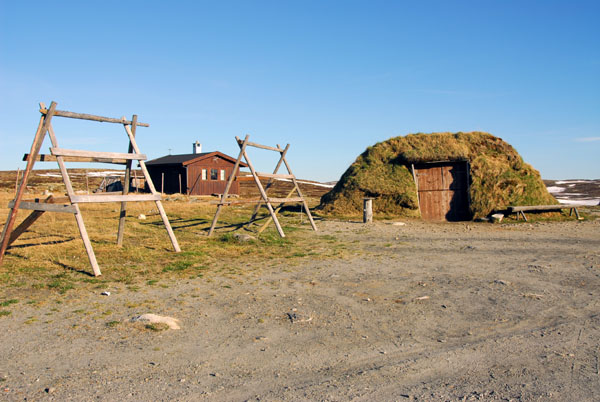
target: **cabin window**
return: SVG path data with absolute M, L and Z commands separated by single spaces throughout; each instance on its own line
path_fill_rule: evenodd
M 207 169 L 202 169 L 201 172 L 201 180 L 207 180 Z
M 226 170 L 222 169 L 220 171 L 220 180 L 224 181 L 225 179 L 226 181 L 225 175 L 225 171 Z
M 211 169 L 211 180 L 218 180 L 218 169 Z

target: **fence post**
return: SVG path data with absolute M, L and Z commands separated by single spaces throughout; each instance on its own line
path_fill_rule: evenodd
M 364 204 L 363 205 L 363 223 L 372 223 L 373 218 L 372 205 L 373 198 L 365 197 L 363 200 Z

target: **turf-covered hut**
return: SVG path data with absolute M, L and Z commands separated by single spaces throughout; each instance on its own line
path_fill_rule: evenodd
M 197 152 L 199 143 L 195 145 L 193 154 L 168 155 L 146 162 L 149 173 L 157 190 L 167 194 L 180 193 L 192 195 L 203 195 L 222 194 L 235 165 L 236 159 L 218 151 L 210 152 Z M 239 184 L 236 178 L 233 182 L 229 194 L 239 194 Z M 247 167 L 246 163 L 240 162 L 240 167 Z M 236 173 L 236 177 L 239 172 L 239 167 Z
M 512 205 L 534 205 L 557 204 L 556 200 L 549 194 L 538 172 L 523 160 L 513 147 L 499 138 L 483 132 L 455 133 L 412 134 L 393 138 L 367 148 L 346 171 L 333 189 L 322 197 L 319 208 L 325 213 L 350 216 L 362 214 L 363 197 L 374 197 L 373 210 L 381 216 L 413 216 L 431 220 L 465 220 L 487 216 L 493 211 Z

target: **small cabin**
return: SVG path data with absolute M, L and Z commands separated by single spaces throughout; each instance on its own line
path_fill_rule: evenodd
M 194 145 L 194 152 L 190 154 L 168 155 L 146 162 L 147 168 L 157 191 L 169 194 L 179 193 L 191 195 L 211 195 L 224 193 L 226 183 L 233 171 L 236 159 L 218 151 L 208 152 L 201 152 L 201 146 L 197 141 Z M 237 179 L 239 168 L 235 173 L 236 178 L 233 182 L 229 194 L 239 194 L 239 183 Z M 247 164 L 240 161 L 239 167 L 247 167 Z

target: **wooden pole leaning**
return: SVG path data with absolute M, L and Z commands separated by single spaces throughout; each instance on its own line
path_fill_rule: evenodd
M 285 237 L 285 233 L 283 231 L 270 202 L 264 189 L 263 188 L 257 173 L 248 157 L 245 148 L 242 153 L 251 172 L 258 188 L 262 198 L 266 204 L 268 210 L 272 218 L 277 230 L 281 237 Z
M 221 197 L 221 202 L 218 204 L 217 209 L 207 236 L 211 236 L 218 220 L 219 215 L 228 195 L 228 193 L 233 182 L 238 169 L 249 139 L 249 135 L 246 135 L 244 141 L 240 143 L 240 139 L 236 136 L 236 141 L 240 148 L 240 152 L 236 161 L 233 168 L 232 173 L 229 178 L 224 191 Z
M 176 252 L 180 252 L 181 250 L 178 243 L 171 226 L 165 211 L 159 198 L 155 203 L 158 210 L 173 246 L 173 247 Z M 140 159 L 139 163 L 145 178 L 147 184 L 152 194 L 156 196 L 161 196 L 157 192 L 154 186 L 144 161 Z M 129 125 L 125 125 L 125 129 L 129 138 L 131 144 L 135 153 L 139 154 L 140 152 L 136 142 L 133 134 Z
M 288 172 L 292 177 L 292 181 L 299 197 L 302 199 L 302 203 L 309 219 L 311 226 L 315 232 L 316 230 L 317 232 L 317 228 L 312 217 L 309 207 L 306 201 L 301 192 L 300 188 L 296 179 L 292 172 L 290 167 L 284 155 L 283 154 L 282 158 Z
M 126 208 L 127 202 L 124 200 L 121 204 L 117 237 L 117 244 L 122 247 L 124 229 L 126 214 Z M 129 191 L 129 184 L 131 180 L 131 174 L 132 160 L 127 160 L 124 180 L 122 194 L 127 195 Z M 131 128 L 132 136 L 135 138 L 137 123 L 137 115 L 133 115 L 131 122 Z M 129 143 L 128 153 L 133 153 L 133 147 L 131 141 Z
M 100 276 L 101 272 L 94 253 L 79 207 L 78 203 L 72 203 L 75 208 L 75 214 L 74 214 L 79 231 L 91 266 L 93 270 L 94 276 Z M 57 160 L 68 196 L 72 201 L 75 194 L 62 156 L 57 156 Z M 58 146 L 57 140 L 51 125 L 48 126 L 48 131 L 53 147 L 57 148 Z
M 56 102 L 52 102 L 46 114 L 42 115 L 33 141 L 30 154 L 33 157 L 28 160 L 27 165 L 22 177 L 21 182 L 16 194 L 14 201 L 14 205 L 10 210 L 6 223 L 4 227 L 0 241 L 0 265 L 2 262 L 6 251 L 8 247 L 11 236 L 12 229 L 14 225 L 19 206 L 24 194 L 29 176 L 34 166 L 37 155 L 38 155 L 55 110 L 56 106 Z
M 279 151 L 281 155 L 279 160 L 272 174 L 277 174 L 277 173 L 283 162 L 283 159 L 287 153 L 287 152 L 291 144 L 287 144 L 287 145 L 283 151 Z M 249 225 L 255 220 L 261 206 L 261 203 L 258 203 L 255 208 L 253 212 L 252 216 L 248 224 Z M 274 178 L 270 178 L 265 187 L 266 194 L 276 180 Z M 263 228 L 258 232 L 260 233 L 263 231 L 265 226 L 263 224 Z M 279 144 L 277 144 L 277 148 L 280 148 Z M 285 198 L 289 198 L 290 194 Z M 277 210 L 281 208 L 280 206 Z

